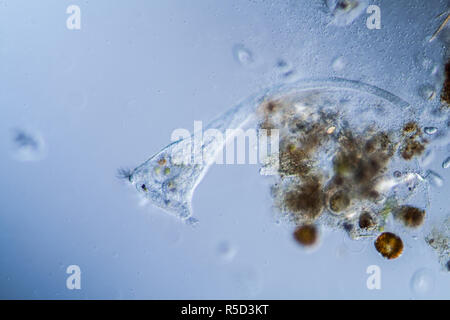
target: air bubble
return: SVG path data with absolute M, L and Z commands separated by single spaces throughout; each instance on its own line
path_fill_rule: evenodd
M 246 297 L 252 297 L 256 296 L 261 292 L 263 283 L 262 278 L 261 272 L 259 269 L 251 268 L 239 270 L 235 276 L 235 283 L 239 291 Z
M 338 72 L 343 70 L 346 66 L 346 62 L 345 58 L 340 56 L 340 57 L 335 58 L 332 63 L 332 67 L 335 72 Z
M 437 132 L 437 128 L 435 127 L 425 127 L 424 130 L 425 133 L 429 135 L 433 135 Z
M 442 187 L 443 183 L 443 179 L 440 175 L 435 172 L 431 170 L 428 170 L 426 176 L 427 181 L 433 186 L 438 187 Z
M 433 291 L 434 287 L 435 278 L 433 273 L 430 269 L 424 268 L 415 272 L 411 279 L 410 285 L 412 291 L 414 295 L 419 296 L 423 296 L 427 295 Z
M 243 45 L 239 44 L 234 46 L 233 50 L 233 54 L 236 60 L 243 66 L 249 66 L 253 64 L 254 60 L 253 53 Z
M 220 260 L 221 260 L 225 262 L 231 262 L 234 258 L 236 256 L 237 250 L 231 243 L 227 241 L 223 241 L 218 244 L 217 248 L 217 252 L 219 256 Z
M 450 167 L 450 157 L 448 157 L 443 161 L 442 166 L 443 167 L 441 168 L 446 169 Z
M 429 84 L 427 84 L 420 87 L 419 91 L 419 95 L 425 100 L 429 101 L 434 99 L 436 96 L 436 92 L 435 87 Z
M 422 167 L 426 167 L 430 165 L 433 162 L 435 154 L 433 151 L 433 149 L 429 149 L 431 150 L 427 150 L 423 156 L 419 159 L 419 162 Z

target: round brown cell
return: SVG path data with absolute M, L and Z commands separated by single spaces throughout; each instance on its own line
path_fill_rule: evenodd
M 414 228 L 418 227 L 422 225 L 425 219 L 425 211 L 411 206 L 401 206 L 395 211 L 397 211 L 395 215 L 397 219 L 399 219 L 403 222 L 405 226 L 409 227 Z
M 403 249 L 403 243 L 400 237 L 392 233 L 388 232 L 385 232 L 378 236 L 375 242 L 375 247 L 378 252 L 384 257 L 388 259 L 395 259 L 399 257 L 402 253 Z
M 312 246 L 317 243 L 318 239 L 318 232 L 317 228 L 313 225 L 304 225 L 297 228 L 294 233 L 294 237 L 297 242 L 304 246 Z
M 369 212 L 364 212 L 360 215 L 359 220 L 359 227 L 362 229 L 368 229 L 374 226 L 375 224 L 375 222 L 372 216 Z
M 331 210 L 335 212 L 340 212 L 346 209 L 350 204 L 350 199 L 347 194 L 343 191 L 338 191 L 331 197 L 329 202 Z

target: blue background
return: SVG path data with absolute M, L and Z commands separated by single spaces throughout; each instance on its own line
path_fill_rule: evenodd
M 420 240 L 406 244 L 404 255 L 396 261 L 384 261 L 369 243 L 366 248 L 348 241 L 342 232 L 325 231 L 320 249 L 307 253 L 291 240 L 291 226 L 275 224 L 267 182 L 258 173 L 258 166 L 213 166 L 197 189 L 193 201 L 195 215 L 201 221 L 196 228 L 185 225 L 156 208 L 139 206 L 135 193 L 115 177 L 120 166 L 136 166 L 170 142 L 170 135 L 175 128 L 193 130 L 193 120 L 208 121 L 249 95 L 282 80 L 282 72 L 275 66 L 281 58 L 295 71 L 295 78 L 324 78 L 334 76 L 363 81 L 387 90 L 420 107 L 425 103 L 418 93 L 421 84 L 438 81 L 424 69 L 423 60 L 428 58 L 442 70 L 444 47 L 441 41 L 427 42 L 441 21 L 435 17 L 450 6 L 446 0 L 369 1 L 382 7 L 382 30 L 368 30 L 365 24 L 366 13 L 347 27 L 329 26 L 329 15 L 321 1 L 206 0 L 122 1 L 2 0 L 0 7 L 0 298 L 54 299 L 147 298 L 151 299 L 282 298 L 416 298 L 409 284 L 414 273 L 421 268 L 431 269 L 435 284 L 425 298 L 450 298 L 450 276 L 441 272 L 435 254 Z M 41 132 L 48 147 L 47 155 L 42 161 L 20 162 L 11 157 L 12 128 Z M 448 186 L 433 190 L 429 223 L 448 213 Z M 66 267 L 72 264 L 80 265 L 82 290 L 66 289 Z M 374 263 L 382 269 L 382 290 L 368 290 L 366 268 Z M 71 3 L 81 7 L 81 30 L 68 30 L 66 9 Z M 239 44 L 252 52 L 254 62 L 249 65 L 238 63 L 233 50 Z M 445 147 L 429 167 L 448 179 L 450 175 L 440 165 L 449 152 Z M 336 72 L 331 65 L 340 55 L 347 62 L 345 68 Z M 224 257 L 221 246 L 229 246 L 235 253 L 233 258 Z

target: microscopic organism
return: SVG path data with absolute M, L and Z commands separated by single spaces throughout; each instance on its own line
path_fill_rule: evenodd
M 376 250 L 389 259 L 398 258 L 403 250 L 402 240 L 388 230 L 393 227 L 388 222 L 390 215 L 406 227 L 418 227 L 422 225 L 429 202 L 428 193 L 429 183 L 417 157 L 433 146 L 434 142 L 444 138 L 447 131 L 446 120 L 424 116 L 418 109 L 389 92 L 357 81 L 334 78 L 325 80 L 304 80 L 267 89 L 245 100 L 212 122 L 208 127 L 223 132 L 229 128 L 254 128 L 267 130 L 268 136 L 276 129 L 279 140 L 278 151 L 265 159 L 261 164 L 260 174 L 270 175 L 270 190 L 275 210 L 280 219 L 295 226 L 294 237 L 298 242 L 306 246 L 316 242 L 319 237 L 318 228 L 342 229 L 351 239 L 374 238 Z M 133 170 L 124 175 L 140 194 L 155 205 L 175 215 L 185 222 L 192 223 L 197 221 L 192 214 L 191 200 L 194 190 L 203 178 L 226 142 L 211 138 L 194 148 L 191 160 L 201 153 L 203 162 L 178 161 L 184 157 L 183 150 L 190 149 L 191 139 L 184 139 L 174 142 Z M 443 134 L 425 138 L 422 131 L 426 127 L 433 127 Z M 414 207 L 409 204 L 414 199 Z
M 448 107 L 450 104 L 450 62 L 449 60 L 445 66 L 445 78 L 443 88 L 441 94 L 441 101 Z

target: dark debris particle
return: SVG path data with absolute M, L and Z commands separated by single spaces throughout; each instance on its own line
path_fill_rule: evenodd
M 344 1 L 339 1 L 337 6 L 341 9 L 345 10 L 346 9 L 349 7 L 349 3 L 347 1 L 343 0 Z
M 392 233 L 388 232 L 385 232 L 378 236 L 375 242 L 375 247 L 378 252 L 384 257 L 388 259 L 396 259 L 402 254 L 403 250 L 403 243 L 400 237 Z
M 421 226 L 423 224 L 425 217 L 425 211 L 411 206 L 401 206 L 394 211 L 394 215 L 397 219 L 402 221 L 403 222 L 405 226 L 409 227 L 414 228 Z
M 348 11 L 352 9 L 353 9 L 358 6 L 359 2 L 355 0 L 341 0 L 337 2 L 336 8 L 343 11 Z
M 278 111 L 281 107 L 281 105 L 276 101 L 271 100 L 273 101 L 268 101 L 264 103 L 260 106 L 259 112 L 267 119 L 272 116 L 272 114 Z
M 277 108 L 276 104 L 273 102 L 269 102 L 266 107 L 266 111 L 269 113 L 270 113 L 274 112 Z
M 400 178 L 402 175 L 403 174 L 399 171 L 395 171 L 393 174 L 394 177 L 396 178 Z
M 343 225 L 344 230 L 348 232 L 351 232 L 353 229 L 353 224 L 352 224 L 348 222 L 344 222 Z
M 31 135 L 23 131 L 17 130 L 14 137 L 14 141 L 18 147 L 29 147 L 34 149 L 38 149 L 39 145 L 35 138 Z
M 409 122 L 405 124 L 403 128 L 404 133 L 414 133 L 418 131 L 419 129 L 419 128 L 416 122 Z
M 441 94 L 441 101 L 447 104 L 447 108 L 450 104 L 450 62 L 449 60 L 446 64 L 445 69 L 445 78 L 442 91 Z
M 300 226 L 295 230 L 294 235 L 295 240 L 299 243 L 304 246 L 312 246 L 317 243 L 318 239 L 318 231 L 316 227 L 316 226 L 307 224 L 309 225 L 304 225 Z

